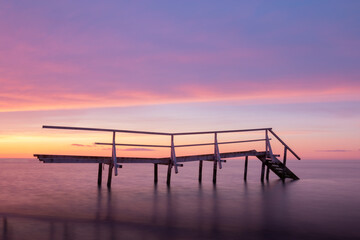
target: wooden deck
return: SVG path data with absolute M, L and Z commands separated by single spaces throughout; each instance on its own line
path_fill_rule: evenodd
M 112 161 L 112 157 L 83 156 L 69 155 L 50 155 L 34 154 L 39 160 L 45 163 L 97 163 L 110 164 Z M 171 157 L 157 158 L 149 158 L 127 157 L 116 157 L 118 163 L 144 163 L 161 164 L 168 165 L 171 160 Z M 181 162 L 202 161 L 214 161 L 214 154 L 205 154 L 201 155 L 179 156 L 176 157 L 178 163 Z M 241 157 L 248 156 L 259 156 L 264 155 L 264 152 L 258 152 L 254 150 L 248 151 L 235 152 L 221 153 L 220 155 L 221 159 Z

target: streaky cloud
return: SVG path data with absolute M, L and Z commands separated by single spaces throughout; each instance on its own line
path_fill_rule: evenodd
M 96 145 L 91 145 L 77 144 L 71 144 L 71 146 L 80 147 L 96 147 Z
M 154 149 L 144 148 L 126 148 L 128 149 L 123 149 L 123 151 L 156 151 Z
M 353 150 L 338 149 L 333 149 L 331 150 L 315 150 L 315 152 L 320 152 L 335 153 L 350 152 Z

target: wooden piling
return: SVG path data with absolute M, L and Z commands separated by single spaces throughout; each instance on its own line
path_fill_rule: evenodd
M 287 154 L 287 150 L 286 146 L 284 150 L 284 155 L 283 162 L 284 168 L 286 166 Z
M 245 156 L 245 160 L 244 173 L 244 181 L 248 180 L 247 179 L 247 175 L 248 161 L 248 156 Z
M 169 186 L 170 185 L 171 177 L 171 170 L 172 166 L 170 162 L 168 165 L 167 178 L 167 185 Z
M 157 183 L 158 181 L 158 165 L 156 162 L 154 165 L 154 183 Z
M 108 178 L 107 183 L 107 187 L 110 188 L 111 187 L 112 175 L 113 164 L 109 164 Z
M 266 172 L 266 180 L 269 180 L 270 167 L 268 166 L 267 165 Z
M 102 180 L 102 163 L 99 163 L 98 170 L 98 186 L 101 186 Z
M 203 160 L 200 160 L 199 163 L 199 174 L 198 181 L 201 182 L 202 182 L 202 172 L 203 164 Z
M 282 180 L 285 180 L 285 170 L 286 166 L 287 154 L 287 148 L 285 145 L 284 149 L 283 164 L 283 169 Z
M 213 184 L 216 184 L 217 172 L 217 162 L 215 158 L 214 158 L 213 173 Z
M 261 182 L 265 181 L 264 180 L 265 170 L 265 164 L 263 161 L 262 165 L 261 174 Z

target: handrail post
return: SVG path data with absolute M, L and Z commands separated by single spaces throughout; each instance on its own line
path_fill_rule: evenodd
M 221 159 L 219 151 L 217 136 L 217 134 L 215 131 L 214 140 L 214 151 L 215 159 L 218 163 L 219 165 L 219 169 L 222 169 Z
M 112 158 L 113 164 L 115 168 L 114 170 L 115 174 L 116 177 L 118 174 L 118 167 L 116 153 L 116 146 L 115 139 L 116 133 L 117 132 L 113 131 L 113 137 L 112 152 Z
M 174 166 L 175 172 L 177 175 L 178 171 L 176 157 L 175 151 L 174 140 L 174 135 L 171 135 L 171 161 Z
M 269 156 L 268 155 L 269 144 L 268 135 L 268 130 L 265 130 L 265 157 Z
M 270 157 L 272 162 L 276 162 L 274 158 L 273 152 L 272 149 L 270 142 L 270 140 L 268 136 L 268 130 L 266 130 L 266 159 L 269 155 Z

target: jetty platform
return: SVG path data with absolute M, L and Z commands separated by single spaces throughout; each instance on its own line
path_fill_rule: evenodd
M 299 156 L 270 128 L 245 129 L 218 131 L 189 132 L 171 133 L 159 132 L 139 131 L 112 129 L 94 128 L 55 126 L 42 126 L 45 128 L 68 130 L 112 132 L 112 143 L 94 143 L 100 145 L 111 145 L 111 156 L 88 156 L 66 155 L 54 155 L 34 154 L 34 156 L 44 163 L 93 163 L 98 164 L 98 185 L 101 186 L 103 168 L 104 164 L 108 166 L 108 172 L 107 187 L 111 188 L 112 175 L 118 176 L 118 168 L 122 168 L 122 163 L 145 163 L 154 165 L 154 182 L 158 183 L 158 165 L 167 165 L 167 178 L 166 183 L 170 186 L 172 169 L 176 173 L 178 173 L 178 167 L 182 167 L 184 163 L 196 161 L 199 162 L 199 170 L 198 181 L 202 182 L 202 177 L 203 161 L 213 162 L 213 183 L 216 184 L 217 170 L 222 168 L 222 163 L 226 163 L 226 159 L 245 157 L 244 174 L 244 179 L 246 182 L 247 176 L 248 160 L 250 156 L 255 157 L 262 162 L 261 167 L 261 175 L 260 180 L 269 179 L 270 170 L 282 180 L 289 179 L 297 180 L 299 179 L 286 165 L 288 151 L 297 159 L 300 160 Z M 170 148 L 170 156 L 158 158 L 136 157 L 117 157 L 116 146 L 125 146 L 149 148 Z M 170 145 L 159 145 L 116 143 L 116 133 L 122 133 L 169 136 Z M 264 151 L 251 150 L 231 152 L 219 152 L 219 145 L 224 144 L 229 144 L 259 142 L 260 141 L 264 142 Z M 218 141 L 218 135 L 232 133 L 241 133 L 243 132 L 263 132 L 265 138 L 233 141 Z M 174 144 L 174 137 L 188 135 L 204 135 L 202 134 L 213 135 L 213 142 L 205 143 L 195 143 L 179 145 Z M 206 154 L 182 156 L 177 156 L 174 150 L 184 147 L 195 147 L 197 146 L 214 146 L 214 152 L 210 154 Z M 282 144 L 284 150 L 282 158 L 280 161 L 280 155 L 273 153 L 271 142 L 270 134 Z

